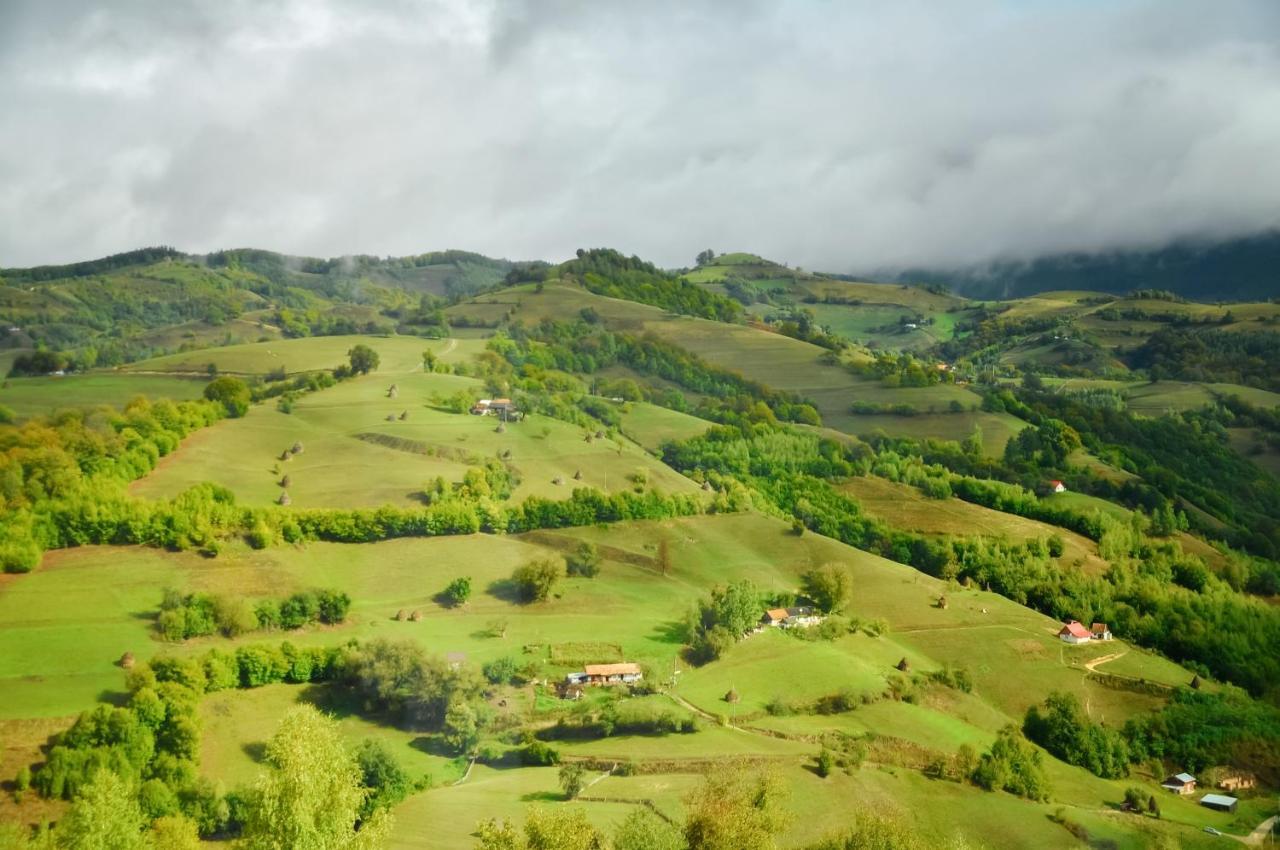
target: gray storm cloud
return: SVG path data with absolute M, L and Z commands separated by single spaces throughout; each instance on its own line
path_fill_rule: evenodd
M 321 256 L 349 253 L 402 254 L 454 246 L 512 258 L 562 258 L 578 247 L 609 245 L 668 265 L 685 264 L 703 247 L 750 250 L 810 268 L 838 270 L 967 263 L 1061 251 L 1143 246 L 1187 236 L 1232 236 L 1280 226 L 1280 3 L 1262 0 L 867 2 L 358 2 L 354 0 L 299 2 L 10 2 L 0 14 L 0 266 L 70 261 L 156 243 L 197 251 L 246 245 Z

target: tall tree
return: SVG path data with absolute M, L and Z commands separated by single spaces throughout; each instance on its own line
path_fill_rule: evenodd
M 128 784 L 116 774 L 107 770 L 100 770 L 83 790 L 59 823 L 57 831 L 57 845 L 65 850 L 142 850 L 150 844 L 143 832 L 145 821 L 140 807 Z
M 310 706 L 301 706 L 287 713 L 267 748 L 268 772 L 260 778 L 248 800 L 241 850 L 371 850 L 383 846 L 390 823 L 389 815 L 377 810 L 357 831 L 356 824 L 368 790 L 362 787 L 362 773 L 356 761 L 344 746 L 335 722 Z

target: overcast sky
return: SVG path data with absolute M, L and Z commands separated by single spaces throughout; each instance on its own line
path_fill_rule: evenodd
M 668 265 L 688 265 L 698 249 L 747 250 L 806 267 L 835 271 L 976 262 L 1056 251 L 1151 245 L 1183 236 L 1230 236 L 1280 226 L 1280 0 L 881 0 L 877 2 L 674 1 L 508 2 L 328 0 L 0 0 L 0 266 L 72 261 L 162 243 L 194 252 L 247 245 L 309 255 L 396 254 L 457 247 L 510 258 L 562 259 L 578 247 L 611 246 Z

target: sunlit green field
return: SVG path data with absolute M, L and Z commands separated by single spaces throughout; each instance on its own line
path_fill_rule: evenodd
M 421 369 L 423 351 L 430 348 L 447 361 L 478 350 L 482 344 L 472 341 L 427 340 L 415 337 L 324 336 L 249 343 L 175 354 L 137 362 L 124 367 L 125 371 L 143 372 L 206 373 L 211 363 L 221 372 L 248 375 L 260 375 L 281 369 L 288 374 L 331 369 L 347 361 L 347 353 L 355 344 L 365 344 L 375 349 L 381 356 L 380 374 L 401 374 Z
M 422 372 L 389 376 L 374 373 L 301 398 L 289 414 L 278 411 L 272 402 L 256 406 L 243 419 L 225 420 L 191 437 L 151 475 L 133 484 L 133 493 L 150 498 L 169 497 L 203 480 L 229 486 L 246 504 L 273 503 L 286 488 L 295 507 L 348 507 L 358 505 L 420 505 L 423 488 L 439 475 L 449 482 L 461 481 L 468 468 L 502 457 L 519 482 L 512 495 L 517 501 L 531 495 L 565 499 L 575 486 L 589 486 L 612 492 L 633 488 L 638 474 L 650 485 L 671 492 L 696 490 L 696 486 L 625 439 L 587 439 L 580 427 L 536 414 L 508 424 L 499 434 L 497 418 L 445 411 L 433 405 L 433 399 L 466 390 L 479 394 L 484 386 L 474 379 Z M 283 462 L 279 456 L 298 441 L 305 451 Z M 397 385 L 396 397 L 388 397 L 391 382 Z M 279 484 L 288 475 L 288 488 Z
M 55 553 L 34 574 L 8 579 L 0 588 L 0 716 L 68 715 L 121 688 L 123 674 L 114 663 L 125 650 L 145 659 L 159 652 L 189 653 L 284 637 L 302 646 L 381 637 L 409 639 L 436 653 L 461 652 L 474 665 L 505 655 L 538 663 L 552 680 L 566 671 L 550 662 L 548 647 L 587 640 L 611 642 L 658 675 L 680 668 L 675 695 L 712 715 L 741 716 L 790 734 L 814 735 L 830 730 L 887 735 L 946 753 L 965 741 L 979 744 L 1051 689 L 1077 693 L 1095 718 L 1115 723 L 1155 702 L 1090 681 L 1081 663 L 1108 653 L 1125 653 L 1123 673 L 1157 680 L 1185 678 L 1186 672 L 1118 642 L 1072 651 L 1053 638 L 1057 623 L 990 593 L 956 590 L 914 571 L 815 535 L 796 536 L 781 522 L 749 514 L 534 533 L 521 537 L 484 536 L 397 540 L 365 545 L 314 544 L 254 551 L 234 546 L 215 559 L 143 549 L 98 547 Z M 225 692 L 204 700 L 203 770 L 236 785 L 257 773 L 257 756 L 280 714 L 299 699 L 315 699 L 338 712 L 348 738 L 382 737 L 414 775 L 430 774 L 438 786 L 398 806 L 394 847 L 423 846 L 423 828 L 434 823 L 430 847 L 468 848 L 476 821 L 491 816 L 520 817 L 527 803 L 558 805 L 555 770 L 477 768 L 463 785 L 449 786 L 463 767 L 419 735 L 380 724 L 309 689 L 277 685 L 263 690 Z M 808 771 L 815 745 L 702 721 L 703 730 L 691 735 L 602 739 L 563 744 L 566 754 L 678 764 L 747 756 L 775 763 L 791 788 L 796 819 L 783 838 L 788 848 L 819 835 L 815 813 L 858 800 L 894 799 L 908 810 L 929 800 L 930 827 L 958 822 L 972 806 L 995 812 L 971 833 L 1001 847 L 1072 847 L 1070 835 L 1051 824 L 1001 837 L 1001 819 L 1039 818 L 1044 807 L 947 783 L 930 783 L 911 770 L 871 766 L 821 782 Z M 801 570 L 825 562 L 845 563 L 855 576 L 851 615 L 885 622 L 888 633 L 877 639 L 860 633 L 833 643 L 811 643 L 775 631 L 756 635 L 735 646 L 723 661 L 692 669 L 680 657 L 682 621 L 690 603 L 716 584 L 748 577 L 766 592 L 794 590 Z M 280 634 L 192 640 L 175 648 L 152 637 L 150 622 L 164 586 L 258 597 L 309 587 L 340 587 L 355 599 L 347 625 Z M 564 580 L 548 603 L 520 606 L 507 599 L 501 582 L 516 565 L 570 548 L 581 538 L 598 542 L 606 561 L 598 578 Z M 919 673 L 949 662 L 972 672 L 974 695 L 932 688 L 921 705 L 898 704 L 877 696 L 903 656 Z M 604 781 L 592 790 L 612 798 L 644 797 L 675 817 L 695 778 L 679 772 Z M 845 686 L 876 701 L 845 716 L 770 719 L 760 711 L 775 695 L 805 700 Z M 1091 818 L 1124 789 L 1062 766 L 1063 797 Z M 433 597 L 457 575 L 471 575 L 477 591 L 467 606 L 447 611 Z M 594 823 L 607 828 L 626 815 L 631 803 L 584 803 Z M 667 540 L 673 569 L 663 576 L 656 564 L 657 542 Z M 397 622 L 400 609 L 422 611 L 421 622 Z M 731 687 L 742 696 L 734 708 L 722 699 Z M 506 637 L 495 636 L 493 621 L 506 621 Z M 1204 823 L 1216 822 L 1213 813 L 1191 810 Z M 933 605 L 943 592 L 951 599 L 946 610 Z M 516 693 L 516 707 L 533 703 Z
M 6 379 L 7 386 L 0 388 L 0 404 L 11 409 L 21 418 L 47 414 L 61 408 L 93 407 L 103 405 L 121 408 L 135 397 L 141 395 L 152 399 L 169 398 L 177 401 L 201 397 L 207 379 L 194 379 L 155 375 L 142 375 L 119 372 L 92 372 L 87 374 L 13 378 Z

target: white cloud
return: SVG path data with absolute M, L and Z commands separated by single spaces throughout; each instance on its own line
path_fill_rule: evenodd
M 752 250 L 811 268 L 842 269 L 977 261 L 1059 250 L 1154 244 L 1184 235 L 1231 235 L 1280 226 L 1280 7 L 1270 0 L 1080 3 L 1002 0 L 867 2 L 468 2 L 444 0 L 227 2 L 37 3 L 5 3 L 0 18 L 0 265 L 74 260 L 158 242 L 193 250 L 249 245 L 306 254 L 401 253 L 456 246 L 512 257 L 561 258 L 580 246 L 610 245 L 669 264 L 684 264 L 702 247 Z

